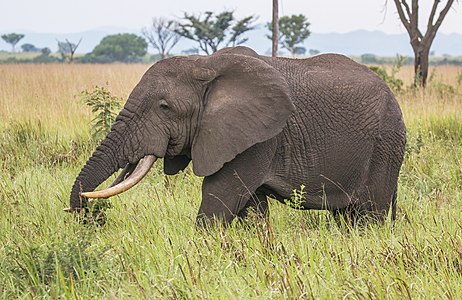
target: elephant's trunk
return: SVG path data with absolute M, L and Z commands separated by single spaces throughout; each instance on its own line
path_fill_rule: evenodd
M 88 203 L 87 198 L 81 197 L 80 193 L 92 191 L 111 176 L 111 175 L 117 171 L 126 163 L 119 152 L 120 152 L 120 142 L 120 138 L 116 137 L 117 133 L 112 130 L 97 148 L 91 157 L 87 162 L 76 179 L 72 188 L 70 198 L 70 209 L 67 211 L 74 211 L 74 210 L 87 207 Z

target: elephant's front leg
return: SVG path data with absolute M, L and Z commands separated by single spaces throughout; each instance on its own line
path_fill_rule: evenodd
M 247 218 L 248 214 L 252 211 L 259 218 L 265 218 L 268 214 L 268 202 L 266 194 L 257 190 L 253 196 L 248 199 L 247 203 L 243 209 L 238 213 L 238 217 L 243 220 Z
M 256 204 L 261 205 L 260 209 L 264 214 L 267 208 L 266 197 L 267 196 L 256 194 L 256 190 L 265 182 L 265 179 L 270 171 L 271 163 L 274 153 L 274 149 L 271 142 L 265 142 L 253 146 L 237 156 L 234 160 L 225 164 L 218 172 L 204 178 L 202 189 L 202 200 L 197 219 L 197 225 L 203 225 L 209 221 L 217 220 L 225 224 L 230 223 L 236 216 L 245 215 L 244 211 L 250 206 L 249 201 L 257 199 L 263 199 Z

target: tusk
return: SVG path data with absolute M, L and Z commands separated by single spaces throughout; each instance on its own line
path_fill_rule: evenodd
M 121 193 L 129 189 L 141 181 L 141 180 L 148 172 L 154 163 L 158 159 L 153 155 L 146 155 L 142 160 L 137 166 L 131 175 L 125 180 L 113 186 L 100 191 L 92 192 L 86 192 L 79 194 L 82 196 L 88 198 L 107 198 Z M 124 171 L 129 167 L 127 166 Z M 115 180 L 117 181 L 120 176 Z
M 137 164 L 128 163 L 119 175 L 108 187 L 109 188 L 110 188 L 118 184 L 123 181 L 132 174 L 137 165 Z

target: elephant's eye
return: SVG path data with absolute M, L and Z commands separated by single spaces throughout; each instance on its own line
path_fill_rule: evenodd
M 165 100 L 161 100 L 159 104 L 160 109 L 166 111 L 170 109 L 170 107 L 166 101 Z

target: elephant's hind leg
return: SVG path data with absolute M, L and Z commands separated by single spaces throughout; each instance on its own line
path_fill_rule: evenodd
M 405 140 L 397 134 L 391 132 L 387 135 L 383 134 L 381 140 L 377 143 L 375 151 L 372 157 L 369 172 L 364 184 L 360 189 L 358 196 L 357 209 L 362 215 L 366 214 L 379 221 L 384 221 L 391 210 L 392 221 L 396 218 L 396 210 L 398 177 L 404 154 L 404 146 Z

